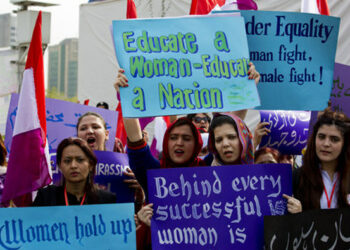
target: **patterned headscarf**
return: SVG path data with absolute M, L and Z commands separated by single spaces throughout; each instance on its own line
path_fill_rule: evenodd
M 238 117 L 230 113 L 216 113 L 213 119 L 213 123 L 216 117 L 226 115 L 224 116 L 229 116 L 236 125 L 238 131 L 237 132 L 241 145 L 241 155 L 239 164 L 254 164 L 254 151 L 252 139 L 253 138 L 252 134 L 249 129 L 243 121 Z M 215 147 L 215 137 L 213 131 L 210 131 L 209 137 L 209 141 L 208 143 L 210 152 L 211 152 L 217 157 L 218 157 L 218 153 Z

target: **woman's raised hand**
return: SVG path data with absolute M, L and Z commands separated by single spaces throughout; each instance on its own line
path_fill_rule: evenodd
M 118 71 L 117 78 L 114 84 L 114 88 L 115 88 L 117 92 L 119 92 L 119 88 L 122 87 L 126 87 L 130 86 L 128 84 L 128 80 L 124 73 L 125 71 L 124 69 L 120 68 Z
M 128 188 L 134 189 L 135 193 L 135 203 L 139 205 L 139 207 L 141 207 L 145 200 L 145 195 L 143 190 L 141 186 L 135 177 L 135 175 L 131 169 L 130 168 L 126 168 L 126 170 L 123 174 L 129 178 L 124 180 L 123 182 L 127 184 L 130 187 Z
M 251 61 L 249 64 L 248 77 L 248 79 L 254 79 L 256 84 L 258 84 L 260 79 L 260 73 L 256 70 L 255 66 Z
M 260 143 L 263 136 L 268 135 L 271 131 L 266 127 L 271 124 L 268 122 L 260 122 L 256 127 L 254 131 L 254 135 L 253 140 L 254 148 L 256 148 Z

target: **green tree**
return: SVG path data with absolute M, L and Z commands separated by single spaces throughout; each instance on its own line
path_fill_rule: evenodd
M 46 97 L 56 99 L 67 101 L 73 102 L 77 103 L 78 99 L 76 96 L 71 98 L 66 97 L 63 93 L 59 92 L 56 87 L 52 87 L 52 88 L 46 90 Z

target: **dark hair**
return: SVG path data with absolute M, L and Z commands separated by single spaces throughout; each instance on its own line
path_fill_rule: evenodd
M 283 161 L 293 161 L 292 167 L 294 167 L 295 162 L 294 160 L 294 156 L 289 154 L 280 154 L 278 161 L 280 163 Z
M 320 169 L 319 168 L 320 161 L 316 153 L 316 136 L 320 127 L 324 125 L 335 125 L 342 135 L 344 143 L 340 154 L 338 158 L 338 165 L 336 171 L 339 172 L 340 178 L 338 196 L 338 207 L 349 207 L 347 200 L 347 195 L 349 191 L 350 180 L 349 175 L 350 166 L 349 157 L 349 120 L 344 113 L 335 112 L 327 108 L 319 117 L 313 128 L 312 134 L 309 137 L 306 151 L 303 158 L 303 164 L 301 168 L 300 179 L 299 185 L 298 185 L 295 196 L 302 202 L 303 208 L 308 209 L 315 209 L 320 208 L 320 201 L 323 191 L 323 182 Z
M 76 137 L 68 137 L 70 138 L 63 139 L 60 143 L 57 148 L 56 155 L 56 161 L 58 166 L 60 166 L 62 158 L 62 154 L 65 148 L 72 145 L 78 146 L 84 153 L 88 159 L 89 160 L 89 164 L 92 166 L 92 170 L 89 172 L 88 179 L 86 182 L 85 190 L 87 194 L 90 198 L 94 198 L 95 195 L 94 178 L 96 170 L 97 159 L 94 153 L 89 146 L 86 141 L 80 138 Z M 63 176 L 63 183 L 65 183 L 65 180 Z
M 89 116 L 94 116 L 98 118 L 102 121 L 104 127 L 107 131 L 107 126 L 105 121 L 103 117 L 99 114 L 94 112 L 86 112 L 86 113 L 79 117 L 76 127 L 77 133 L 78 131 L 78 129 L 81 122 L 84 117 Z
M 279 160 L 280 154 L 278 150 L 273 148 L 267 147 L 261 147 L 263 148 L 259 148 L 256 152 L 255 150 L 254 156 L 255 162 L 259 157 L 259 156 L 267 154 L 271 154 L 278 164 Z
M 193 121 L 194 118 L 198 113 L 193 113 L 195 114 L 189 114 L 185 117 L 187 118 L 192 121 Z M 198 114 L 202 114 L 205 115 L 208 119 L 208 123 L 210 124 L 211 123 L 211 119 L 209 115 L 206 113 L 200 113 Z
M 6 148 L 4 144 L 4 142 L 2 138 L 2 136 L 0 133 L 0 166 L 6 166 L 7 164 L 6 158 L 7 154 L 7 152 Z
M 214 116 L 209 128 L 209 140 L 208 147 L 209 151 L 216 155 L 216 156 L 222 163 L 222 160 L 219 155 L 216 148 L 215 147 L 215 136 L 214 132 L 215 128 L 221 126 L 225 124 L 229 124 L 233 126 L 238 136 L 238 129 L 236 123 L 233 119 L 233 118 L 227 115 L 216 115 L 218 116 Z
M 96 106 L 97 107 L 101 106 L 106 109 L 109 109 L 109 105 L 105 102 L 101 101 L 102 102 L 97 103 Z

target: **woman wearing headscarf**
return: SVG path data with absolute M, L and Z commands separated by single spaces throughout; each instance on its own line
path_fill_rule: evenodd
M 160 161 L 153 157 L 149 147 L 143 138 L 142 133 L 138 119 L 124 119 L 126 129 L 128 137 L 128 146 L 127 151 L 131 168 L 134 169 L 136 177 L 146 192 L 147 190 L 147 186 L 146 171 L 150 169 L 181 167 L 204 166 L 205 162 L 198 157 L 198 155 L 202 147 L 202 140 L 199 132 L 193 123 L 185 117 L 175 120 L 169 127 L 165 133 L 163 141 L 163 153 Z
M 254 164 L 254 152 L 253 148 L 252 135 L 249 129 L 246 125 L 240 118 L 236 116 L 231 113 L 219 113 L 215 114 L 210 126 L 209 131 L 209 151 L 214 155 L 214 159 L 211 164 L 212 166 L 244 164 Z

